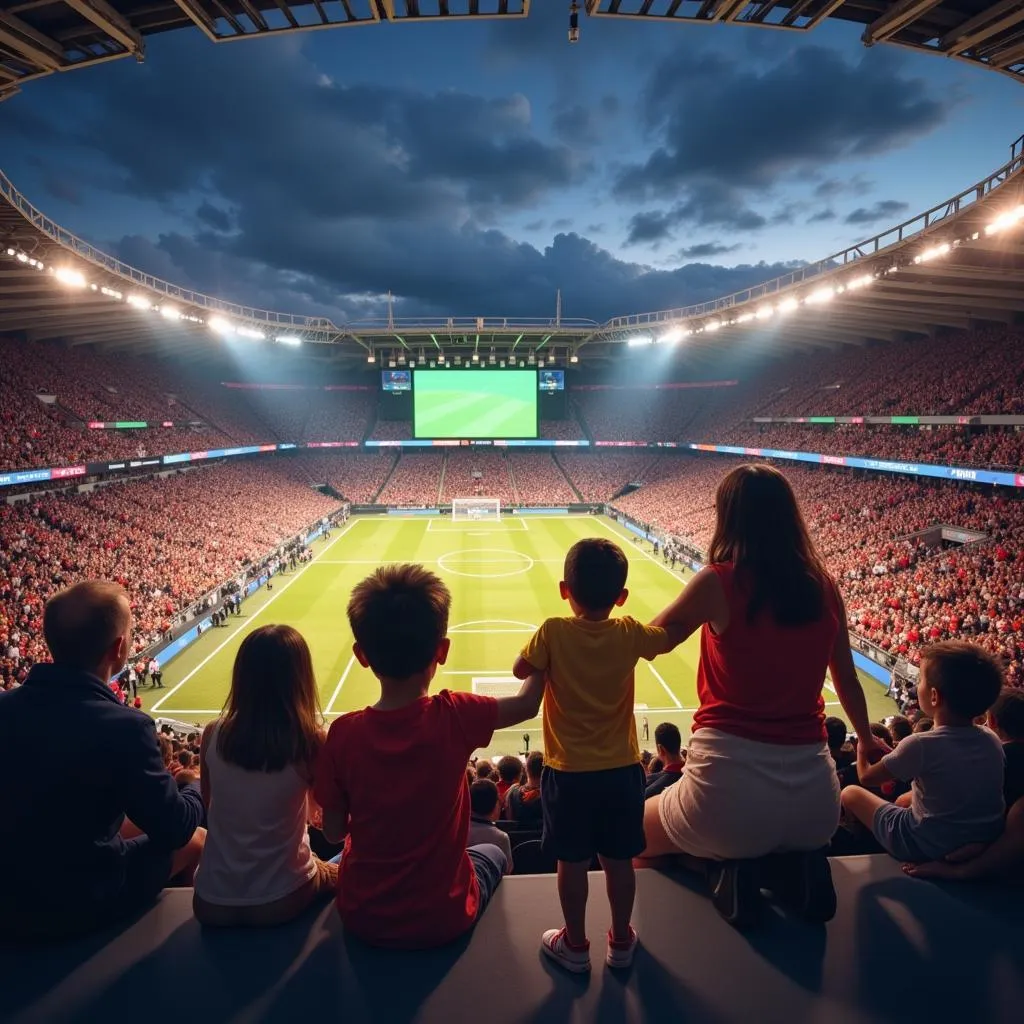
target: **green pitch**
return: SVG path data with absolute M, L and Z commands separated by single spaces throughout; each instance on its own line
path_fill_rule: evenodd
M 470 369 L 416 370 L 413 379 L 414 433 L 417 438 L 536 438 L 538 429 L 537 414 L 538 381 L 535 370 Z
M 352 586 L 383 561 L 414 561 L 426 564 L 443 577 L 454 595 L 449 630 L 452 642 L 448 664 L 440 667 L 434 686 L 501 696 L 519 688 L 510 673 L 514 659 L 536 626 L 548 616 L 568 613 L 568 607 L 558 596 L 564 553 L 579 538 L 596 535 L 617 537 L 630 558 L 629 597 L 622 611 L 646 622 L 677 595 L 689 573 L 675 572 L 634 543 L 631 534 L 604 517 L 570 516 L 549 518 L 507 517 L 500 522 L 458 523 L 436 518 L 359 518 L 314 547 L 315 560 L 294 572 L 275 577 L 273 590 L 261 592 L 246 602 L 241 616 L 229 618 L 227 627 L 211 630 L 164 669 L 164 690 L 142 690 L 145 706 L 152 714 L 186 722 L 202 723 L 217 715 L 227 694 L 234 655 L 247 631 L 267 623 L 287 622 L 301 631 L 311 647 L 323 710 L 328 719 L 376 701 L 379 692 L 374 677 L 355 662 L 345 608 Z M 653 731 L 659 721 L 674 721 L 688 736 L 696 701 L 695 677 L 700 641 L 696 635 L 670 655 L 637 666 L 635 698 L 638 729 L 648 719 L 653 750 Z M 530 732 L 531 749 L 541 746 L 540 719 L 497 735 L 488 754 L 521 751 L 523 732 Z M 863 677 L 873 721 L 896 711 L 876 681 Z M 835 695 L 826 689 L 826 702 L 835 702 Z

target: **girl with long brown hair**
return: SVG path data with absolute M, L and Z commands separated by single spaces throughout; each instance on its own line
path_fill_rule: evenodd
M 885 751 L 870 731 L 865 698 L 852 658 L 842 597 L 813 545 L 790 484 L 780 472 L 764 464 L 737 467 L 722 480 L 716 493 L 716 525 L 709 549 L 709 562 L 653 623 L 682 625 L 685 635 L 702 630 L 697 683 L 699 701 L 685 769 L 680 781 L 645 803 L 646 858 L 682 853 L 698 860 L 707 872 L 715 906 L 730 923 L 743 924 L 756 914 L 760 888 L 770 889 L 779 901 L 812 920 L 827 920 L 835 913 L 835 894 L 824 850 L 839 823 L 839 785 L 826 742 L 822 690 L 828 668 L 838 697 L 869 757 L 877 759 Z
M 222 716 L 204 729 L 201 747 L 201 788 L 208 815 L 207 845 L 195 877 L 194 911 L 202 924 L 216 926 L 266 926 L 290 920 L 319 898 L 328 898 L 336 888 L 338 866 L 316 860 L 310 849 L 306 828 L 313 766 L 324 739 L 316 682 L 309 649 L 301 634 L 287 625 L 268 625 L 252 631 L 241 644 L 234 663 L 231 686 Z

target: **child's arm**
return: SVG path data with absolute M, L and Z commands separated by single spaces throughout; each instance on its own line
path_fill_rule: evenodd
M 858 782 L 863 787 L 878 789 L 885 783 L 895 781 L 897 777 L 893 775 L 881 760 L 873 764 L 869 763 L 867 754 L 858 742 L 857 768 Z
M 897 748 L 872 764 L 869 759 L 874 755 L 874 747 L 857 742 L 857 770 L 860 786 L 878 788 L 885 783 L 896 780 L 909 781 L 921 775 L 924 769 L 924 747 L 919 736 L 913 734 L 902 741 Z
M 314 800 L 322 807 L 322 830 L 329 843 L 340 843 L 346 838 L 349 813 L 347 796 L 339 778 L 339 773 L 332 756 L 331 734 L 327 742 L 321 747 L 314 770 L 314 776 L 312 793 Z
M 696 574 L 675 600 L 652 620 L 651 625 L 668 629 L 672 645 L 669 650 L 683 642 L 706 622 L 714 622 L 726 620 L 728 616 L 728 609 L 721 583 L 713 570 L 706 568 Z
M 545 682 L 544 672 L 531 670 L 517 695 L 497 699 L 497 720 L 494 729 L 502 729 L 533 718 L 538 714 L 544 690 Z M 523 658 L 517 659 L 516 668 Z

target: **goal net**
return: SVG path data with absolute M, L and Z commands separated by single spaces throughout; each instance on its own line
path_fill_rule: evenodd
M 464 522 L 499 521 L 501 517 L 500 508 L 500 500 L 495 498 L 452 498 L 452 522 Z

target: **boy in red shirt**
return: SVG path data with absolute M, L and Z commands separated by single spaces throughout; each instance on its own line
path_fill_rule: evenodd
M 362 667 L 371 669 L 381 684 L 381 698 L 375 705 L 337 718 L 331 727 L 315 771 L 314 797 L 323 809 L 323 832 L 330 842 L 346 842 L 339 870 L 337 908 L 347 930 L 369 944 L 397 948 L 425 948 L 449 943 L 471 929 L 493 894 L 507 866 L 504 854 L 490 843 L 466 849 L 471 807 L 465 767 L 474 750 L 489 745 L 493 732 L 536 716 L 545 686 L 542 674 L 531 675 L 516 696 L 498 699 L 448 690 L 427 694 L 438 665 L 446 662 L 451 641 L 446 636 L 451 595 L 442 580 L 418 564 L 383 566 L 354 588 L 347 611 L 355 642 L 352 650 Z M 383 782 L 377 767 L 383 761 L 432 765 L 431 772 L 409 773 Z

